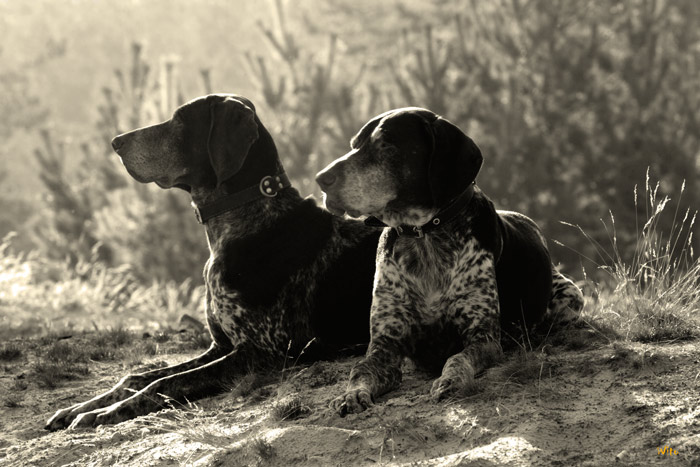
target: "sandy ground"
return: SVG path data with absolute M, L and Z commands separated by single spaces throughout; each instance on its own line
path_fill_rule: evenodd
M 530 355 L 526 365 L 517 354 L 510 354 L 506 362 L 481 376 L 481 389 L 474 395 L 436 404 L 427 397 L 432 379 L 406 363 L 402 388 L 380 398 L 375 406 L 361 414 L 340 418 L 327 408 L 330 400 L 341 393 L 354 359 L 314 363 L 262 378 L 250 375 L 231 391 L 178 410 L 171 409 L 116 425 L 89 430 L 45 432 L 42 425 L 55 411 L 104 391 L 136 366 L 123 362 L 90 362 L 88 374 L 48 390 L 33 382 L 33 350 L 27 350 L 17 361 L 1 362 L 0 381 L 0 465 L 17 466 L 121 466 L 194 465 L 198 466 L 289 465 L 335 466 L 368 465 L 465 466 L 537 465 L 567 466 L 646 465 L 700 465 L 700 347 L 697 342 L 653 344 L 599 342 L 575 350 L 555 346 Z M 145 358 L 139 366 L 178 362 L 196 353 L 178 353 L 176 339 L 154 356 Z M 298 402 L 297 410 L 286 420 L 280 408 L 292 400 Z M 519 368 L 536 369 L 523 373 Z

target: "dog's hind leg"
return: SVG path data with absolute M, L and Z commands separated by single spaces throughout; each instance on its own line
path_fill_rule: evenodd
M 547 309 L 547 317 L 556 320 L 560 323 L 569 323 L 579 320 L 581 311 L 584 305 L 584 298 L 581 289 L 572 281 L 557 271 L 553 269 L 553 275 L 552 294 Z

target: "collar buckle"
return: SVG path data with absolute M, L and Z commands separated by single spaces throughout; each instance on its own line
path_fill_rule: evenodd
M 276 175 L 269 175 L 265 176 L 260 180 L 259 184 L 250 186 L 238 192 L 226 195 L 209 203 L 198 206 L 192 201 L 192 204 L 197 220 L 200 224 L 205 224 L 209 219 L 253 201 L 266 198 L 275 198 L 280 191 L 291 186 L 290 180 L 283 171 Z
M 262 195 L 266 197 L 271 198 L 275 197 L 278 193 L 284 186 L 280 177 L 281 176 L 271 176 L 269 175 L 262 178 L 259 184 L 259 190 Z

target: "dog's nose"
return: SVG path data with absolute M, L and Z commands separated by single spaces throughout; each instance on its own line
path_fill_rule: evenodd
M 331 186 L 336 182 L 337 177 L 328 170 L 318 173 L 316 177 L 316 181 L 323 190 L 325 190 Z
M 114 138 L 113 138 L 111 142 L 111 144 L 115 152 L 119 152 L 117 151 L 122 147 L 123 143 L 123 139 L 118 136 Z

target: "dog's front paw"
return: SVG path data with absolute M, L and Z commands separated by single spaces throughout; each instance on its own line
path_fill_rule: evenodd
M 434 381 L 430 393 L 434 402 L 438 402 L 460 393 L 464 393 L 468 388 L 469 384 L 462 378 L 456 378 L 444 375 Z
M 331 408 L 342 417 L 344 417 L 348 414 L 353 413 L 360 413 L 374 404 L 370 393 L 367 389 L 361 388 L 347 391 L 346 393 L 332 401 L 330 405 Z
M 67 429 L 72 430 L 82 428 L 91 428 L 95 426 L 95 421 L 98 413 L 105 409 L 99 409 L 92 411 L 78 414 Z
M 76 404 L 72 406 L 64 409 L 58 410 L 47 422 L 44 428 L 50 431 L 55 431 L 63 429 L 69 426 L 79 413 L 78 409 L 83 405 L 81 404 Z
M 97 409 L 92 411 L 79 414 L 71 424 L 70 423 L 69 429 L 85 428 L 91 428 L 103 425 L 117 424 L 130 418 L 132 418 L 124 414 L 124 404 L 118 403 L 111 406 Z

